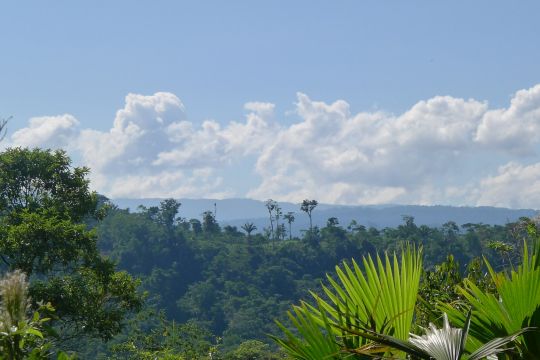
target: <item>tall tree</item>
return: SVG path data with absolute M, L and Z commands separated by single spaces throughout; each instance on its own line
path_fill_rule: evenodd
M 271 199 L 268 199 L 265 203 L 265 205 L 268 211 L 269 215 L 270 224 L 270 228 L 271 232 L 270 235 L 273 240 L 274 237 L 274 227 L 273 225 L 274 217 L 273 213 L 277 205 L 277 202 Z
M 282 210 L 278 203 L 276 202 L 275 208 L 274 210 L 275 214 L 276 228 L 276 236 L 278 240 L 284 235 L 284 232 L 283 231 L 279 231 L 281 230 L 279 222 L 279 220 L 283 214 L 282 211 Z
M 114 263 L 98 254 L 95 232 L 88 230 L 85 221 L 91 218 L 100 218 L 105 214 L 98 207 L 97 194 L 89 190 L 88 168 L 71 167 L 71 162 L 65 152 L 35 149 L 11 148 L 0 154 L 0 259 L 8 270 L 20 269 L 32 279 L 29 290 L 30 296 L 36 303 L 40 301 L 51 302 L 56 309 L 56 315 L 60 319 L 55 323 L 64 334 L 85 334 L 108 339 L 120 332 L 126 313 L 140 308 L 142 301 L 137 292 L 138 283 L 125 272 L 116 272 Z
M 304 199 L 302 203 L 300 209 L 308 215 L 310 223 L 310 232 L 311 234 L 313 230 L 312 219 L 312 213 L 318 204 L 319 203 L 315 200 Z
M 284 215 L 284 219 L 288 222 L 289 226 L 289 239 L 292 240 L 292 224 L 295 220 L 294 212 L 286 212 L 288 213 Z

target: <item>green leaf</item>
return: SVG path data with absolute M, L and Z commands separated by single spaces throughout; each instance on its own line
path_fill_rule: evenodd
M 337 280 L 328 275 L 329 286 L 323 286 L 324 298 L 312 293 L 316 305 L 302 303 L 300 307 L 293 307 L 293 311 L 288 314 L 298 335 L 285 328 L 282 324 L 278 324 L 287 339 L 272 338 L 292 356 L 303 360 L 314 348 L 324 352 L 312 356 L 335 357 L 340 358 L 344 356 L 335 353 L 341 348 L 348 349 L 353 345 L 365 349 L 374 340 L 357 332 L 359 327 L 394 335 L 398 339 L 405 340 L 409 338 L 422 268 L 422 250 L 407 245 L 399 256 L 395 254 L 390 258 L 386 253 L 383 260 L 379 255 L 374 259 L 370 256 L 362 258 L 363 272 L 353 258 L 351 267 L 345 261 L 341 267 L 336 267 Z
M 36 336 L 42 339 L 44 338 L 42 332 L 36 329 L 32 328 L 29 328 L 24 331 L 28 334 L 30 334 Z

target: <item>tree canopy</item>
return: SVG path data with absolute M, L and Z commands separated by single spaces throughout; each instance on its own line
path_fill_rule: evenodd
M 143 301 L 137 291 L 138 283 L 127 272 L 117 272 L 113 262 L 100 255 L 95 231 L 89 229 L 83 221 L 93 218 L 100 218 L 104 210 L 98 207 L 98 195 L 89 189 L 88 169 L 84 167 L 73 167 L 69 158 L 64 151 L 16 148 L 11 148 L 0 154 L 0 253 L 3 268 L 10 270 L 20 269 L 30 277 L 29 293 L 35 304 L 39 301 L 51 302 L 56 308 L 56 325 L 64 339 L 79 333 L 109 339 L 121 330 L 123 319 L 127 313 L 138 308 Z

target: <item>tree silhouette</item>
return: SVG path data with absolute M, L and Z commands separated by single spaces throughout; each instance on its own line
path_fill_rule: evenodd
M 290 224 L 295 221 L 295 217 L 293 212 L 288 212 L 288 213 L 284 215 L 284 219 L 288 222 L 289 226 L 289 239 L 292 240 L 292 228 L 291 230 L 292 225 Z
M 208 210 L 208 211 L 203 212 L 202 217 L 203 219 L 202 224 L 202 228 L 205 233 L 217 233 L 220 231 L 220 227 L 215 218 L 213 212 Z
M 310 234 L 313 230 L 312 219 L 312 212 L 318 204 L 319 203 L 315 200 L 304 199 L 301 205 L 300 209 L 308 215 L 310 223 Z
M 276 223 L 276 237 L 278 240 L 284 235 L 284 231 L 280 231 L 281 228 L 280 227 L 279 220 L 281 216 L 282 214 L 283 216 L 282 210 L 276 202 L 275 209 L 274 208 L 275 216 L 274 216 Z
M 241 230 L 242 229 L 246 232 L 248 239 L 249 240 L 253 231 L 257 230 L 257 227 L 252 222 L 248 222 L 241 226 Z
M 170 232 L 173 229 L 175 222 L 181 203 L 171 198 L 161 201 L 158 215 L 160 223 L 162 223 Z
M 265 203 L 265 205 L 267 209 L 269 214 L 270 224 L 271 228 L 270 229 L 271 231 L 270 236 L 273 240 L 274 237 L 274 233 L 273 220 L 274 220 L 273 213 L 277 206 L 277 202 L 271 199 L 268 199 Z
M 333 227 L 337 227 L 339 225 L 339 221 L 338 218 L 334 217 L 331 217 L 327 219 L 327 227 L 331 228 Z

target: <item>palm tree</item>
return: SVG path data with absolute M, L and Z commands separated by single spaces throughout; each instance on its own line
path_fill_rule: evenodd
M 295 221 L 294 212 L 286 212 L 288 213 L 284 215 L 284 219 L 287 220 L 287 221 L 289 225 L 289 239 L 292 240 L 292 228 L 291 230 L 292 225 L 290 224 Z
M 257 227 L 252 222 L 248 222 L 241 226 L 241 227 L 247 234 L 248 242 L 249 244 L 251 237 L 251 233 L 256 230 L 257 230 Z
M 516 270 L 513 270 L 509 273 L 496 273 L 488 261 L 484 259 L 490 276 L 496 288 L 496 294 L 486 292 L 477 287 L 474 283 L 465 279 L 464 286 L 457 289 L 473 307 L 470 330 L 471 340 L 469 350 L 473 350 L 490 339 L 497 337 L 507 337 L 525 327 L 531 327 L 540 328 L 540 234 L 535 224 L 529 223 L 529 234 L 533 241 L 532 251 L 530 255 L 526 242 L 523 248 L 523 260 Z M 532 331 L 526 333 L 516 340 L 521 357 L 528 359 L 540 359 L 540 331 Z M 449 304 L 439 304 L 439 308 L 448 314 L 452 322 L 459 325 L 464 324 L 466 320 L 461 311 Z

